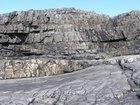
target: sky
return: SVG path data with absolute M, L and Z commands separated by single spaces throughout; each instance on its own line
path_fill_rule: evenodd
M 129 12 L 133 10 L 140 10 L 140 0 L 0 0 L 0 14 L 7 13 L 14 11 L 24 11 L 32 9 L 36 10 L 40 10 L 52 8 L 58 8 L 69 7 L 73 7 L 77 9 L 80 9 L 90 11 L 94 11 L 99 14 L 106 14 L 111 16 L 115 16 L 122 13 Z

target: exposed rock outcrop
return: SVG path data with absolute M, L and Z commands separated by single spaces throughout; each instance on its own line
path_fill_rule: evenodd
M 102 14 L 98 14 L 94 12 L 89 12 L 72 8 L 65 8 L 61 9 L 55 9 L 37 10 L 21 11 L 17 11 L 10 13 L 0 15 L 0 38 L 1 56 L 9 56 L 13 57 L 19 55 L 27 56 L 32 55 L 59 55 L 63 56 L 68 55 L 88 53 L 92 54 L 96 54 L 103 53 L 112 56 L 122 55 L 129 54 L 135 54 L 139 53 L 140 27 L 140 11 L 132 11 L 128 13 L 121 14 L 117 16 L 112 18 L 106 15 Z
M 108 62 L 108 64 L 105 64 L 94 66 L 89 67 L 83 70 L 63 75 L 59 75 L 55 76 L 47 77 L 23 79 L 1 80 L 0 83 L 0 104 L 3 105 L 58 105 L 139 105 L 140 103 L 139 95 L 140 89 L 140 60 L 140 56 L 124 56 L 126 57 L 121 57 L 111 58 Z M 119 61 L 120 66 L 118 66 L 117 64 L 111 63 L 115 61 Z
M 29 60 L 6 60 L 0 61 L 1 62 L 0 73 L 0 78 L 3 79 L 18 78 L 37 77 L 46 76 L 55 75 L 59 74 L 68 73 L 79 70 L 86 68 L 93 65 L 98 65 L 102 63 L 101 61 L 97 61 L 91 60 L 92 61 L 87 60 L 83 61 L 84 60 L 60 60 L 44 59 L 31 59 Z
M 37 59 L 19 60 L 1 60 L 0 63 L 1 64 L 0 69 L 0 79 L 4 79 L 19 78 L 24 78 L 37 77 L 48 76 L 60 74 L 73 72 L 76 71 L 84 69 L 91 66 L 95 66 L 103 64 L 110 65 L 116 65 L 121 64 L 134 62 L 140 59 L 140 55 L 136 55 L 134 56 L 130 56 L 118 57 L 109 59 L 101 60 L 63 60 L 51 59 L 41 58 Z
M 37 77 L 53 75 L 78 71 L 74 73 L 52 77 L 47 77 L 27 79 L 4 80 L 0 81 L 0 104 L 5 105 L 17 104 L 52 105 L 102 105 L 139 105 L 140 91 L 140 55 L 134 55 L 140 53 L 140 11 L 133 11 L 112 17 L 102 14 L 98 14 L 94 12 L 89 12 L 72 8 L 65 8 L 61 9 L 34 10 L 24 11 L 17 11 L 10 13 L 0 15 L 0 79 L 26 78 L 29 77 Z M 133 55 L 131 56 L 119 56 L 121 55 Z M 77 70 L 86 69 L 82 71 Z
M 109 57 L 132 54 L 140 54 L 140 11 L 132 11 L 128 13 L 121 14 L 112 18 L 110 16 L 102 14 L 98 14 L 94 12 L 90 12 L 77 9 L 73 8 L 64 8 L 62 9 L 53 9 L 39 10 L 19 11 L 15 11 L 11 13 L 3 14 L 0 15 L 0 58 L 2 63 L 0 64 L 1 74 L 1 78 L 13 78 L 24 77 L 41 76 L 58 74 L 67 72 L 71 72 L 76 70 L 80 70 L 86 67 L 91 66 L 93 62 L 92 60 L 96 60 L 103 59 Z M 52 71 L 49 70 L 50 67 Z

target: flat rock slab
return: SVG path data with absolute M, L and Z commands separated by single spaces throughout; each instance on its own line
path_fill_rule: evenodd
M 36 78 L 22 79 L 2 80 L 0 82 L 0 104 L 3 105 L 33 105 L 94 105 L 117 105 L 121 104 L 120 98 L 121 99 L 127 95 L 131 88 L 129 84 L 128 85 L 127 77 L 123 74 L 121 69 L 120 66 L 116 65 L 99 65 L 97 66 L 93 66 L 88 68 L 84 70 L 66 74 L 48 77 Z

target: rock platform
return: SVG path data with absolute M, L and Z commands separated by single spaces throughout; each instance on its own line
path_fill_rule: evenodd
M 140 84 L 139 80 L 140 72 L 140 60 L 140 56 L 138 55 L 136 56 L 127 56 L 112 58 L 108 60 L 106 60 L 104 64 L 96 65 L 91 66 L 83 70 L 77 71 L 75 72 L 58 75 L 46 77 L 27 78 L 23 79 L 19 79 L 1 80 L 0 83 L 0 104 L 3 105 L 139 105 L 140 103 L 140 99 L 138 98 L 140 90 Z M 118 61 L 118 63 L 114 63 L 114 61 Z

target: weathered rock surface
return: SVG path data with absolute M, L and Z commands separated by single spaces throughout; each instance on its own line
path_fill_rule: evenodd
M 32 55 L 52 55 L 54 56 L 59 55 L 63 56 L 68 55 L 77 55 L 85 53 L 92 54 L 98 54 L 103 53 L 109 56 L 113 56 L 129 54 L 138 54 L 140 51 L 140 22 L 140 11 L 132 11 L 128 13 L 121 14 L 117 16 L 112 18 L 106 15 L 102 14 L 98 14 L 94 12 L 89 12 L 72 8 L 64 8 L 62 9 L 53 9 L 39 10 L 19 11 L 15 11 L 11 13 L 3 14 L 0 15 L 0 49 L 1 47 L 0 54 L 2 56 L 8 56 L 13 57 L 19 55 L 27 56 Z M 77 57 L 73 57 L 73 59 L 77 59 Z
M 81 70 L 94 65 L 94 66 L 104 64 L 110 65 L 108 64 L 115 65 L 119 64 L 130 63 L 136 61 L 140 58 L 140 55 L 136 55 L 134 56 L 123 56 L 110 59 L 91 60 L 71 60 L 53 59 L 40 58 L 36 59 L 31 59 L 25 60 L 27 59 L 17 60 L 1 60 L 0 63 L 0 78 L 3 79 L 21 78 L 36 77 L 48 76 L 60 74 L 73 72 L 76 71 Z M 124 65 L 123 67 L 125 67 Z
M 83 69 L 95 63 L 94 60 L 104 59 L 108 57 L 132 54 L 140 54 L 140 11 L 132 11 L 127 13 L 121 14 L 117 16 L 112 18 L 107 15 L 75 9 L 76 8 L 64 8 L 62 9 L 53 9 L 39 10 L 19 11 L 15 11 L 11 13 L 1 14 L 0 17 L 0 57 L 1 61 L 0 68 L 0 76 L 2 79 L 11 78 L 33 77 L 38 76 L 44 76 L 65 73 Z
M 125 57 L 118 57 L 110 59 L 107 64 L 92 66 L 83 70 L 71 73 L 60 75 L 53 76 L 49 77 L 33 78 L 19 79 L 5 80 L 1 80 L 0 83 L 0 104 L 3 105 L 138 105 L 140 104 L 140 100 L 138 96 L 140 91 L 140 84 L 139 80 L 140 72 L 140 58 L 139 60 L 137 56 L 129 56 Z M 120 63 L 113 64 L 115 63 L 112 64 L 113 61 L 117 61 Z
M 139 97 L 140 99 L 140 55 L 135 55 L 140 53 L 140 11 L 133 11 L 116 16 L 112 18 L 106 15 L 93 12 L 89 12 L 72 8 L 65 8 L 61 9 L 34 10 L 24 11 L 17 11 L 10 13 L 0 15 L 0 79 L 11 79 L 13 80 L 0 80 L 0 104 L 3 105 L 140 105 Z M 55 75 L 57 74 L 62 74 L 64 75 L 60 75 L 49 77 L 41 77 L 46 76 Z M 28 77 L 40 77 L 42 78 L 27 78 Z M 15 78 L 25 78 L 27 79 L 14 79 Z M 123 56 L 125 55 L 134 55 L 136 56 Z M 115 57 L 120 55 L 122 57 Z M 70 74 L 63 74 L 63 73 L 70 73 Z M 73 71 L 77 71 L 72 74 Z
M 102 63 L 102 61 L 88 60 L 82 61 L 84 60 L 61 60 L 45 59 L 42 58 L 38 59 L 22 60 L 4 60 L 0 61 L 1 62 L 0 73 L 0 78 L 3 79 L 17 78 L 34 77 L 38 77 L 54 75 L 60 74 L 73 72 L 74 71 L 81 70 L 90 66 L 94 65 L 98 65 Z

